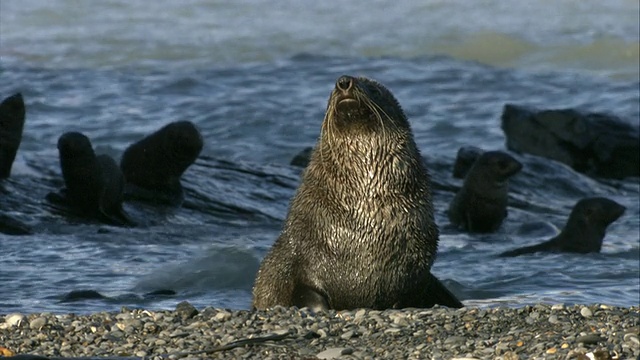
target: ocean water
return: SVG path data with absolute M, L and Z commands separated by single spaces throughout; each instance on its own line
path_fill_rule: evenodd
M 592 179 L 554 162 L 525 155 L 516 155 L 526 166 L 511 182 L 509 216 L 497 234 L 471 236 L 449 227 L 445 211 L 461 181 L 450 177 L 457 148 L 469 144 L 488 149 L 505 149 L 499 118 L 505 102 L 553 109 L 570 107 L 613 114 L 636 126 L 640 124 L 639 4 L 636 0 L 528 1 L 429 1 L 275 2 L 248 0 L 222 3 L 195 0 L 142 2 L 1 0 L 0 5 L 0 98 L 21 91 L 28 110 L 22 142 L 10 179 L 0 181 L 0 211 L 32 226 L 35 234 L 26 236 L 0 235 L 0 313 L 114 311 L 123 305 L 168 310 L 184 299 L 195 305 L 242 309 L 250 307 L 252 285 L 259 262 L 278 235 L 302 171 L 288 163 L 299 151 L 315 143 L 333 83 L 342 74 L 363 75 L 379 80 L 395 94 L 407 114 L 434 181 L 435 216 L 441 230 L 439 253 L 432 271 L 469 306 L 519 306 L 535 303 L 604 303 L 625 306 L 640 305 L 640 185 L 638 177 L 615 182 Z M 128 203 L 124 207 L 142 225 L 129 230 L 63 215 L 43 198 L 63 185 L 55 142 L 62 133 L 73 130 L 84 132 L 98 150 L 118 158 L 128 145 L 171 121 L 190 120 L 200 128 L 206 143 L 199 160 L 182 176 L 187 198 L 180 209 Z M 607 196 L 628 207 L 624 215 L 609 227 L 600 255 L 543 254 L 507 259 L 495 257 L 501 251 L 546 240 L 563 226 L 574 203 L 587 196 Z M 60 301 L 73 290 L 96 290 L 108 298 L 70 302 Z M 174 290 L 175 296 L 147 295 L 161 289 Z

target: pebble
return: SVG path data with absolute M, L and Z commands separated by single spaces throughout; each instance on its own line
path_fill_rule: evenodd
M 121 312 L 80 315 L 26 314 L 22 316 L 5 315 L 0 332 L 1 345 L 16 353 L 52 356 L 104 358 L 133 357 L 149 359 L 308 359 L 317 357 L 327 359 L 487 359 L 514 360 L 556 358 L 573 359 L 605 349 L 623 359 L 637 359 L 640 354 L 638 331 L 640 327 L 640 309 L 636 307 L 623 308 L 614 306 L 588 305 L 575 306 L 538 304 L 516 308 L 475 308 L 451 309 L 440 307 L 428 309 L 328 311 L 278 307 L 268 311 L 255 311 L 206 308 L 199 312 L 184 302 L 173 311 L 158 311 L 122 308 Z M 210 353 L 196 352 L 242 340 L 273 335 L 285 336 L 284 339 L 254 343 L 223 351 Z
M 587 335 L 579 336 L 576 340 L 577 343 L 592 344 L 596 344 L 599 342 L 604 340 L 600 335 L 594 334 L 589 334 Z
M 186 301 L 181 301 L 176 307 L 175 313 L 179 316 L 184 319 L 189 319 L 197 315 L 198 314 L 198 310 L 196 308 Z
M 30 321 L 29 325 L 30 329 L 40 330 L 38 329 L 40 329 L 47 324 L 48 321 L 46 317 L 38 317 Z
M 582 307 L 580 311 L 580 313 L 583 317 L 588 318 L 592 317 L 593 316 L 593 312 L 587 307 Z
M 9 326 L 7 327 L 19 326 L 23 323 L 25 322 L 26 318 L 24 315 L 18 313 L 14 313 L 12 314 L 8 314 L 5 318 L 5 323 Z
M 625 342 L 631 342 L 637 345 L 640 345 L 640 341 L 639 337 L 637 333 L 626 333 L 623 338 Z
M 350 355 L 353 351 L 352 349 L 346 348 L 329 348 L 329 349 L 322 351 L 315 356 L 319 359 L 334 359 L 338 358 L 343 355 Z

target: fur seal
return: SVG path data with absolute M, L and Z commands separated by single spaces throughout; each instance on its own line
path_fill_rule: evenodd
M 62 172 L 66 188 L 62 190 L 60 194 L 49 194 L 48 199 L 54 202 L 61 202 L 83 212 L 83 214 L 90 214 L 109 224 L 123 226 L 131 226 L 135 225 L 128 217 L 122 208 L 124 181 L 122 173 L 114 160 L 108 155 L 96 155 L 89 139 L 80 132 L 67 132 L 58 139 L 58 147 Z
M 439 232 L 434 219 L 430 178 L 413 138 L 409 123 L 398 102 L 389 90 L 378 82 L 362 77 L 340 76 L 337 81 L 329 99 L 319 138 L 290 207 L 282 232 L 262 262 L 253 288 L 253 308 L 264 309 L 278 305 L 328 309 L 429 307 L 438 304 L 456 308 L 463 305 L 429 272 L 436 256 Z
M 26 110 L 22 96 L 19 92 L 5 99 L 0 104 L 0 179 L 9 177 L 16 154 L 21 142 Z
M 621 216 L 627 208 L 614 201 L 603 197 L 594 197 L 582 199 L 576 203 L 571 212 L 565 226 L 557 236 L 547 241 L 537 245 L 529 246 L 516 249 L 501 253 L 500 257 L 511 257 L 543 251 L 552 252 L 561 252 L 584 253 L 600 252 L 603 240 L 605 236 L 607 227 Z
M 510 155 L 500 151 L 488 151 L 479 156 L 465 177 L 463 185 L 450 204 L 448 211 L 449 220 L 453 224 L 462 228 L 467 231 L 472 232 L 486 233 L 496 231 L 500 226 L 507 215 L 508 189 L 508 179 L 522 169 L 522 164 Z
M 120 166 L 126 180 L 125 197 L 133 199 L 173 205 L 180 205 L 184 199 L 183 190 L 180 182 L 180 178 L 184 172 L 198 157 L 203 147 L 203 140 L 200 133 L 193 123 L 186 121 L 177 121 L 169 124 L 128 147 L 122 155 Z

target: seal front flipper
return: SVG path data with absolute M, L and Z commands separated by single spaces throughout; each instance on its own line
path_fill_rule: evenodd
M 0 179 L 9 177 L 14 160 L 21 141 L 25 117 L 25 108 L 23 99 L 21 93 L 17 93 L 0 102 Z
M 300 308 L 307 307 L 313 310 L 313 311 L 328 310 L 330 309 L 328 300 L 327 300 L 326 296 L 322 294 L 318 291 L 312 287 L 301 284 L 297 284 L 294 288 L 292 295 L 293 305 Z
M 426 292 L 425 307 L 432 307 L 437 304 L 438 305 L 446 306 L 450 308 L 460 308 L 464 307 L 464 306 L 451 291 L 444 286 L 444 284 L 432 274 L 430 272 L 429 276 L 430 276 L 428 288 Z

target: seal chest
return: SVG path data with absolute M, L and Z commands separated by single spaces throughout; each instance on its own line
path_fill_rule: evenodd
M 343 76 L 338 79 L 329 99 L 320 135 L 297 192 L 292 200 L 283 231 L 262 263 L 255 282 L 253 305 L 257 308 L 267 308 L 277 305 L 319 308 L 347 309 L 361 307 L 384 309 L 394 307 L 425 307 L 434 304 L 429 292 L 430 283 L 438 281 L 429 273 L 437 251 L 438 231 L 433 216 L 429 178 L 412 135 L 406 116 L 392 93 L 382 85 L 370 79 Z M 443 305 L 460 305 L 451 294 L 453 300 Z

